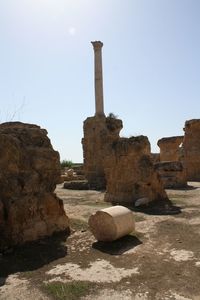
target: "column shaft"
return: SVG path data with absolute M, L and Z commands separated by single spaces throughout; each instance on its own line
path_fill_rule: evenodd
M 103 90 L 103 80 L 102 61 L 102 54 L 101 50 L 103 45 L 104 44 L 99 41 L 94 41 L 96 42 L 92 42 L 94 50 L 94 65 L 95 83 L 95 115 L 98 116 L 104 116 L 104 109 Z

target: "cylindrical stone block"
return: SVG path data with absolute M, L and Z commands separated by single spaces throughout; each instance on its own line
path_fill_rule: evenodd
M 135 223 L 132 211 L 125 207 L 121 206 L 115 206 L 108 208 L 97 211 L 95 214 L 91 215 L 88 222 L 89 224 L 90 229 L 93 234 L 98 241 L 113 241 L 126 235 L 129 234 L 135 230 Z

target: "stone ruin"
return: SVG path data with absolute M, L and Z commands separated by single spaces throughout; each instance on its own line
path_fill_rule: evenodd
M 59 153 L 53 150 L 46 130 L 42 129 L 38 126 L 30 124 L 25 124 L 18 122 L 0 123 L 0 249 L 11 246 L 23 243 L 27 241 L 32 241 L 45 236 L 48 236 L 55 232 L 69 230 L 69 220 L 65 213 L 62 200 L 56 197 L 54 193 L 56 185 L 60 180 L 60 170 Z
M 185 122 L 185 129 L 184 127 L 185 134 L 183 143 L 184 155 L 187 177 L 188 181 L 200 181 L 200 119 L 193 119 Z
M 159 146 L 160 150 L 160 161 L 180 161 L 181 155 L 182 155 L 180 145 L 182 144 L 184 136 L 175 136 L 171 137 L 165 137 L 159 140 L 158 141 L 157 145 Z
M 119 138 L 118 141 L 113 143 L 109 153 L 105 160 L 105 170 L 107 185 L 105 200 L 114 203 L 131 203 L 137 205 L 139 198 L 141 202 L 146 204 L 153 201 L 168 199 L 159 176 L 157 172 L 155 171 L 150 152 L 150 144 L 146 136 L 136 136 L 138 137 L 124 138 Z
M 68 167 L 61 168 L 61 178 L 60 183 L 63 183 L 63 187 L 64 189 L 79 190 L 87 190 L 89 189 L 89 185 L 87 179 L 86 181 L 85 175 L 82 164 L 78 164 L 80 165 L 72 165 L 74 166 L 70 168 Z
M 193 119 L 185 121 L 185 125 L 184 129 L 186 135 L 182 136 L 163 138 L 158 141 L 158 145 L 160 148 L 160 157 L 161 163 L 156 162 L 156 167 L 161 176 L 165 183 L 165 187 L 172 187 L 174 180 L 174 187 L 183 187 L 187 185 L 187 181 L 200 181 L 200 124 L 200 119 Z M 165 180 L 171 176 L 171 184 L 170 180 Z M 167 162 L 170 164 L 167 166 Z M 166 173 L 166 179 L 165 176 Z
M 147 137 L 142 136 L 127 138 L 119 138 L 119 132 L 122 127 L 122 121 L 111 117 L 103 117 L 95 116 L 86 119 L 84 123 L 84 137 L 82 141 L 83 146 L 85 175 L 88 180 L 90 188 L 98 190 L 106 189 L 105 200 L 106 201 L 114 203 L 130 203 L 134 204 L 137 199 L 145 198 L 146 203 L 154 200 L 167 199 L 167 196 L 165 192 L 159 176 L 155 170 L 152 162 L 150 150 L 150 144 Z
M 84 172 L 89 184 L 89 188 L 93 189 L 102 190 L 106 188 L 106 183 L 104 167 L 104 160 L 109 150 L 112 143 L 119 138 L 119 133 L 122 127 L 122 121 L 116 118 L 111 113 L 110 116 L 106 118 L 104 112 L 103 89 L 102 55 L 101 50 L 103 46 L 103 43 L 99 41 L 92 42 L 94 51 L 95 79 L 95 116 L 87 118 L 84 122 L 84 137 L 82 140 L 83 149 L 84 165 Z
M 193 119 L 185 121 L 185 128 L 184 126 L 185 135 L 183 136 L 172 137 L 160 139 L 158 142 L 158 146 L 160 147 L 160 156 L 161 164 L 157 163 L 156 167 L 162 178 L 166 187 L 183 187 L 187 186 L 187 181 L 200 181 L 200 119 Z M 167 167 L 167 160 L 170 163 Z
M 85 178 L 83 170 L 83 166 L 81 165 L 79 166 L 73 166 L 73 168 L 65 167 L 61 169 L 61 183 L 65 182 L 63 181 L 69 181 L 67 182 L 71 181 L 80 180 L 84 180 Z
M 200 144 L 199 140 L 200 132 L 200 119 L 194 120 L 186 121 L 185 126 L 185 136 L 178 136 L 163 138 L 158 141 L 158 145 L 160 148 L 160 154 L 150 153 L 150 146 L 147 137 L 134 137 L 127 139 L 119 137 L 119 133 L 122 127 L 122 121 L 116 118 L 106 117 L 104 113 L 103 92 L 102 52 L 103 43 L 99 41 L 92 42 L 94 51 L 95 91 L 95 116 L 88 118 L 84 121 L 84 137 L 82 141 L 84 157 L 84 167 L 85 175 L 89 183 L 88 187 L 97 190 L 107 189 L 105 199 L 117 203 L 130 202 L 134 202 L 141 197 L 150 200 L 167 198 L 162 185 L 163 182 L 165 188 L 182 188 L 187 187 L 187 180 L 200 180 Z M 149 162 L 143 165 L 142 161 Z M 152 178 L 150 181 L 149 176 Z
M 187 186 L 187 181 L 185 165 L 184 166 L 183 147 L 182 149 L 181 145 L 183 142 L 183 136 L 175 136 L 171 137 L 166 137 L 159 140 L 157 144 L 160 148 L 160 162 L 155 163 L 155 167 L 156 169 L 159 173 L 164 184 L 165 189 L 166 188 L 183 188 Z
M 84 122 L 84 137 L 82 141 L 84 157 L 84 168 L 86 177 L 88 180 L 90 188 L 99 189 L 106 189 L 105 200 L 114 203 L 126 203 L 135 204 L 139 199 L 141 204 L 146 204 L 152 201 L 168 199 L 159 176 L 155 170 L 152 162 L 148 138 L 143 136 L 127 138 L 120 138 L 119 133 L 122 128 L 122 121 L 116 118 L 111 113 L 110 117 L 105 117 L 103 106 L 103 86 L 102 59 L 101 50 L 103 45 L 100 41 L 92 42 L 94 50 L 95 76 L 95 105 L 96 109 L 94 117 L 87 118 Z
M 155 163 L 154 165 L 156 170 L 157 170 L 160 175 L 160 176 L 165 188 L 171 188 L 169 189 L 178 188 L 183 188 L 187 187 L 187 182 L 186 171 L 181 161 L 165 161 L 163 162 Z
M 97 116 L 87 118 L 84 122 L 84 138 L 82 139 L 84 162 L 84 171 L 90 187 L 91 189 L 102 190 L 106 188 L 106 182 L 104 166 L 104 161 L 108 154 L 113 143 L 119 139 L 119 133 L 122 128 L 122 121 L 113 117 Z

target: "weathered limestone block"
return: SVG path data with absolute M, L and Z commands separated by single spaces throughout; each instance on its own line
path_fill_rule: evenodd
M 171 161 L 169 162 L 163 162 L 157 163 L 154 165 L 156 170 L 157 170 L 160 175 L 163 182 L 165 188 L 182 188 L 187 187 L 187 182 L 186 171 L 181 162 L 177 161 Z
M 106 188 L 106 184 L 104 168 L 104 160 L 108 153 L 113 142 L 119 139 L 119 133 L 122 128 L 122 121 L 118 119 L 110 117 L 98 116 L 87 118 L 84 122 L 84 138 L 82 139 L 84 162 L 84 170 L 85 176 L 89 183 L 90 188 L 100 190 Z
M 139 137 L 121 138 L 118 141 L 114 142 L 110 150 L 110 155 L 105 158 L 105 171 L 107 184 L 107 188 L 105 196 L 105 200 L 114 203 L 129 203 L 134 204 L 137 199 L 144 198 L 148 198 L 150 202 L 156 200 L 168 199 L 159 175 L 155 170 L 150 155 L 150 144 L 147 137 L 143 136 L 137 136 Z
M 184 127 L 185 134 L 183 144 L 184 155 L 185 159 L 185 163 L 187 175 L 187 179 L 190 181 L 200 181 L 200 119 L 193 119 L 185 122 L 185 129 Z
M 133 215 L 132 211 L 122 206 L 114 206 L 109 208 L 108 208 L 97 211 L 95 214 L 91 215 L 88 222 L 89 224 L 90 229 L 93 234 L 98 241 L 113 241 L 127 235 L 135 230 L 135 224 Z
M 180 152 L 180 146 L 183 141 L 184 136 L 176 136 L 172 137 L 166 137 L 159 140 L 158 139 L 158 143 L 157 143 L 160 148 L 160 161 L 179 161 L 181 153 Z
M 62 201 L 54 193 L 55 188 L 60 179 L 60 170 L 59 153 L 53 150 L 46 130 L 42 129 L 38 126 L 30 124 L 25 124 L 18 122 L 8 122 L 0 125 L 0 249 L 9 246 L 20 244 L 26 241 L 31 241 L 58 231 L 69 230 L 69 223 L 64 211 Z

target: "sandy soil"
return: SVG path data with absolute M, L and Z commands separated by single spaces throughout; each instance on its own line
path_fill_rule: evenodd
M 63 199 L 66 212 L 71 221 L 71 235 L 60 234 L 50 238 L 44 239 L 36 243 L 29 243 L 19 248 L 13 249 L 0 256 L 0 300 L 51 299 L 62 299 L 51 295 L 44 289 L 44 285 L 59 282 L 65 283 L 74 282 L 89 282 L 94 287 L 81 299 L 95 299 L 100 300 L 111 299 L 116 300 L 120 299 L 127 300 L 158 300 L 162 299 L 169 300 L 200 300 L 200 183 L 190 183 L 191 188 L 186 190 L 167 190 L 170 199 L 176 207 L 180 208 L 176 214 L 169 211 L 159 211 L 133 212 L 136 222 L 136 232 L 112 243 L 97 242 L 88 229 L 87 222 L 89 216 L 98 209 L 111 206 L 103 201 L 104 193 L 93 191 L 72 191 L 62 189 L 62 185 L 58 185 L 56 192 L 59 197 Z M 65 299 L 71 299 L 66 295 Z

